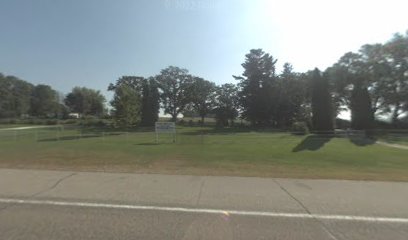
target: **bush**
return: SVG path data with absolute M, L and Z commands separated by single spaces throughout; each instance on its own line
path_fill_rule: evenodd
M 86 118 L 81 121 L 80 125 L 87 127 L 100 127 L 98 128 L 106 127 L 110 125 L 109 121 L 101 119 L 93 118 Z
M 79 120 L 75 119 L 68 119 L 64 121 L 64 124 L 78 124 Z
M 54 125 L 58 124 L 58 120 L 54 119 L 48 119 L 50 120 L 46 120 L 45 123 L 47 125 Z
M 294 134 L 299 135 L 304 135 L 309 134 L 309 129 L 306 122 L 294 122 L 292 125 L 291 129 Z

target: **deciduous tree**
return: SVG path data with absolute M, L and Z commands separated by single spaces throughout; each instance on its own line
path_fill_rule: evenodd
M 173 66 L 169 66 L 161 71 L 156 77 L 160 91 L 161 102 L 163 106 L 165 114 L 170 114 L 172 118 L 172 121 L 176 121 L 179 114 L 182 113 L 185 108 L 188 104 L 192 102 L 192 88 L 193 76 L 189 74 L 188 70 Z
M 99 116 L 103 115 L 105 98 L 99 91 L 83 87 L 74 87 L 70 93 L 66 97 L 64 101 L 67 107 L 73 112 L 79 113 L 84 116 L 89 115 Z
M 201 118 L 201 123 L 204 124 L 204 120 L 207 114 L 208 114 L 213 110 L 214 106 L 215 88 L 215 84 L 212 82 L 203 79 L 198 77 L 194 77 L 193 80 L 191 89 L 192 91 L 191 95 L 192 97 L 192 105 L 194 109 L 199 115 Z

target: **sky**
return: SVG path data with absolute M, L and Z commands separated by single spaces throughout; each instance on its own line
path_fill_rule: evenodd
M 36 84 L 46 84 L 63 93 L 67 93 L 75 86 L 83 86 L 99 90 L 110 99 L 113 93 L 107 93 L 107 86 L 123 75 L 154 76 L 162 69 L 170 65 L 186 68 L 193 74 L 220 84 L 235 81 L 231 76 L 241 74 L 243 70 L 241 66 L 245 55 L 251 48 L 261 48 L 278 59 L 278 71 L 285 62 L 290 62 L 296 71 L 306 71 L 317 67 L 323 70 L 334 63 L 347 51 L 357 51 L 362 44 L 384 42 L 397 32 L 403 33 L 408 30 L 408 0 L 307 0 L 280 0 L 93 0 L 0 0 L 0 72 L 7 75 L 13 75 Z

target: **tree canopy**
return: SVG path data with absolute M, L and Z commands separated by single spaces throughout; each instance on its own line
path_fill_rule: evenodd
M 241 65 L 244 69 L 242 76 L 234 76 L 235 79 L 239 80 L 238 87 L 239 85 L 239 97 L 240 105 L 242 108 L 242 117 L 247 120 L 253 125 L 261 126 L 264 125 L 270 125 L 275 119 L 276 103 L 277 99 L 276 82 L 275 65 L 277 61 L 272 56 L 260 49 L 252 49 L 249 53 L 245 55 L 245 62 Z
M 176 121 L 179 114 L 182 113 L 186 106 L 192 102 L 192 90 L 193 76 L 189 74 L 188 70 L 181 68 L 173 66 L 169 66 L 161 71 L 156 77 L 160 91 L 160 97 L 163 108 L 165 114 L 170 114 L 172 118 L 172 121 Z
M 110 84 L 108 88 L 109 91 L 113 91 L 114 95 L 113 99 L 110 103 L 113 108 L 112 112 L 114 118 L 117 125 L 123 127 L 130 127 L 135 126 L 141 121 L 142 93 L 143 85 L 146 80 L 142 77 L 128 76 L 123 76 L 117 80 L 115 84 Z
M 104 112 L 105 108 L 104 109 L 105 98 L 100 92 L 96 90 L 83 87 L 74 87 L 70 93 L 65 97 L 64 101 L 67 107 L 73 112 L 79 113 L 83 116 L 88 115 L 102 116 Z
M 237 84 L 228 83 L 219 86 L 201 76 L 194 76 L 186 69 L 174 66 L 165 67 L 154 77 L 125 76 L 118 79 L 115 84 L 110 84 L 108 90 L 115 93 L 111 102 L 113 118 L 118 125 L 129 126 L 153 126 L 158 119 L 160 111 L 171 116 L 173 122 L 181 115 L 200 116 L 202 124 L 206 116 L 213 115 L 221 126 L 231 125 L 238 117 L 257 127 L 273 127 L 287 129 L 294 125 L 307 125 L 317 131 L 332 131 L 337 115 L 346 109 L 351 112 L 351 128 L 356 129 L 369 129 L 375 127 L 376 119 L 388 117 L 397 128 L 405 124 L 408 114 L 408 32 L 405 34 L 395 34 L 388 42 L 363 45 L 358 51 L 345 53 L 338 61 L 324 71 L 317 69 L 301 73 L 294 71 L 291 63 L 284 63 L 281 73 L 276 72 L 277 60 L 270 54 L 260 49 L 252 49 L 245 55 L 242 75 L 232 77 L 237 80 Z M 50 86 L 42 84 L 34 85 L 13 76 L 6 76 L 0 73 L 0 118 L 43 117 L 55 117 L 65 108 L 57 92 Z M 83 87 L 75 87 L 66 96 L 63 102 L 70 111 L 86 115 L 102 116 L 105 112 L 105 98 L 99 91 Z
M 332 109 L 332 101 L 329 88 L 329 83 L 327 78 L 320 70 L 316 68 L 313 72 L 310 73 L 311 95 L 312 117 L 312 122 L 313 130 L 319 133 L 327 133 L 333 131 L 333 125 L 334 121 Z

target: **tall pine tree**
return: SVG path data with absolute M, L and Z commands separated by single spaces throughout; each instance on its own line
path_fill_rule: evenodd
M 333 124 L 332 101 L 331 96 L 329 90 L 329 83 L 326 77 L 321 73 L 319 69 L 316 68 L 311 74 L 311 91 L 312 91 L 311 95 L 312 99 L 312 120 L 313 130 L 317 133 L 331 133 L 333 130 Z
M 159 93 L 156 80 L 152 77 L 148 78 L 150 79 L 144 79 L 142 85 L 142 97 L 141 120 L 141 125 L 144 126 L 154 126 L 155 122 L 158 121 L 158 116 L 160 105 Z
M 258 126 L 262 126 L 274 124 L 276 122 L 275 118 L 277 99 L 276 83 L 275 65 L 277 60 L 274 60 L 272 56 L 260 49 L 252 49 L 246 56 L 245 62 L 242 65 L 244 69 L 242 76 L 234 76 L 234 78 L 240 81 L 239 86 L 240 90 L 239 95 L 240 104 L 242 108 L 242 117 L 247 120 L 253 125 Z

